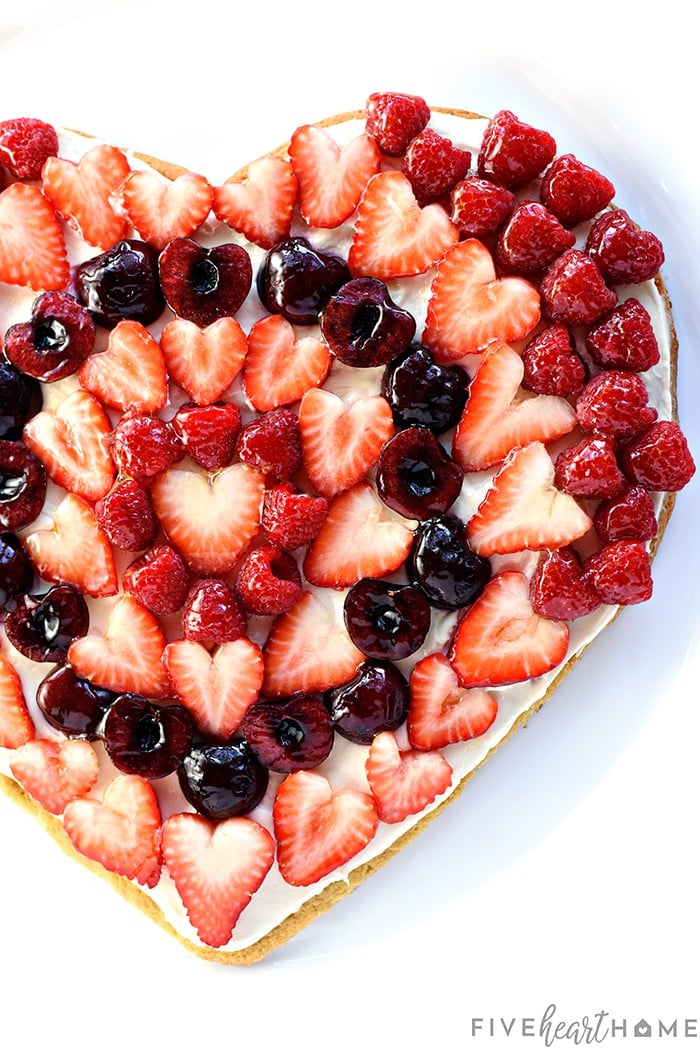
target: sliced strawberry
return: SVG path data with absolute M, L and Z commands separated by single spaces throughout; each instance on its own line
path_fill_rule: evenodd
M 592 526 L 592 522 L 575 498 L 557 489 L 554 483 L 554 465 L 544 445 L 537 441 L 511 452 L 494 478 L 490 489 L 467 525 L 467 538 L 473 550 L 481 556 L 526 550 L 555 549 L 568 544 L 585 534 Z
M 328 131 L 318 125 L 305 125 L 293 132 L 289 147 L 289 154 L 293 170 L 299 184 L 299 208 L 302 216 L 309 226 L 321 228 L 336 228 L 353 213 L 370 178 L 379 170 L 381 154 L 374 141 L 362 133 L 344 146 L 339 145 Z
M 121 196 L 124 208 L 131 222 L 142 238 L 161 251 L 170 240 L 179 237 L 188 237 L 197 230 L 207 217 L 212 207 L 214 192 L 205 176 L 187 171 L 173 180 L 166 179 L 154 171 L 140 170 L 131 172 L 122 185 Z
M 373 739 L 366 762 L 367 779 L 378 810 L 379 819 L 386 823 L 400 823 L 410 815 L 420 812 L 447 790 L 452 781 L 453 769 L 441 754 L 410 749 L 401 751 L 392 732 L 381 732 Z
M 112 485 L 115 474 L 114 464 L 105 447 L 105 440 L 111 429 L 110 421 L 99 402 L 87 391 L 77 390 L 60 402 L 55 411 L 45 410 L 36 415 L 26 424 L 23 435 L 24 443 L 42 462 L 50 479 L 63 488 L 94 502 L 106 495 Z
M 240 915 L 264 880 L 274 860 L 274 840 L 267 830 L 253 820 L 238 817 L 215 823 L 193 813 L 176 813 L 163 823 L 161 841 L 163 861 L 182 900 L 190 921 L 204 944 L 218 948 L 228 942 Z
M 439 362 L 446 363 L 470 354 L 481 352 L 492 341 L 514 342 L 528 336 L 540 321 L 540 299 L 537 290 L 529 281 L 519 277 L 497 277 L 491 253 L 479 240 L 469 238 L 450 249 L 439 264 L 432 285 L 422 342 L 431 349 Z
M 34 738 L 35 732 L 34 725 L 27 708 L 19 676 L 10 662 L 0 653 L 0 747 L 11 749 L 18 748 Z
M 349 403 L 327 390 L 313 389 L 304 394 L 300 408 L 299 418 L 304 466 L 311 482 L 321 495 L 329 497 L 349 488 L 362 480 L 377 461 L 382 447 L 394 432 L 393 416 L 387 401 L 379 395 L 366 396 Z
M 43 190 L 56 209 L 69 223 L 77 228 L 84 240 L 104 252 L 125 235 L 129 223 L 113 204 L 120 186 L 131 170 L 124 152 L 110 145 L 98 144 L 90 149 L 77 164 L 69 160 L 50 156 L 42 169 Z
M 214 189 L 213 206 L 216 216 L 255 244 L 268 249 L 287 238 L 290 233 L 293 213 L 298 193 L 298 182 L 290 163 L 282 157 L 271 155 L 260 158 L 248 166 L 245 178 L 232 180 Z
M 165 406 L 168 394 L 167 377 L 164 357 L 157 342 L 142 324 L 131 320 L 122 320 L 110 332 L 107 348 L 104 352 L 92 354 L 80 368 L 78 374 L 81 385 L 95 395 L 107 406 L 124 411 L 132 409 L 147 413 L 156 413 Z
M 344 683 L 351 679 L 364 658 L 361 652 L 353 645 L 345 628 L 339 608 L 329 595 L 306 591 L 292 609 L 278 618 L 274 623 L 263 651 L 265 667 L 264 692 L 271 696 L 285 696 L 301 691 L 321 691 Z
M 203 328 L 191 321 L 178 317 L 166 325 L 163 331 L 160 344 L 171 379 L 186 392 L 194 403 L 200 405 L 209 405 L 215 402 L 226 392 L 242 367 L 247 348 L 246 336 L 237 321 L 232 317 L 224 317 Z
M 364 577 L 382 577 L 399 568 L 407 557 L 413 541 L 413 531 L 378 498 L 371 484 L 362 483 L 334 498 L 329 508 L 328 515 L 308 550 L 304 562 L 304 572 L 308 581 L 317 586 L 340 588 L 348 587 Z
M 89 793 L 93 785 L 97 782 L 99 767 L 95 749 L 83 739 L 64 739 L 59 742 L 47 739 L 37 739 L 27 743 L 14 752 L 10 764 L 12 772 L 22 788 L 48 811 L 56 815 L 61 815 L 68 803 Z
M 355 231 L 348 258 L 348 265 L 353 276 L 373 276 L 385 281 L 400 277 L 423 273 L 440 260 L 450 248 L 457 244 L 460 235 L 441 205 L 432 204 L 423 208 L 419 206 L 408 178 L 399 171 L 386 171 L 371 180 L 360 202 L 355 223 Z
M 434 750 L 456 742 L 468 740 L 482 735 L 491 727 L 498 713 L 498 703 L 496 697 L 483 689 L 466 689 L 461 687 L 455 672 L 446 656 L 437 653 L 420 660 L 415 666 L 410 677 L 410 706 L 407 724 L 409 743 L 418 750 Z
M 321 385 L 330 370 L 332 359 L 326 343 L 312 336 L 297 339 L 292 324 L 279 314 L 262 318 L 252 327 L 248 336 L 248 349 L 243 372 L 243 385 L 250 403 L 259 411 L 266 411 L 298 401 L 310 389 Z
M 0 280 L 9 284 L 27 286 L 35 291 L 64 289 L 70 274 L 64 237 L 57 215 L 52 205 L 37 187 L 15 182 L 0 194 Z
M 89 505 L 77 495 L 69 492 L 54 510 L 52 528 L 36 530 L 24 538 L 24 545 L 39 575 L 48 581 L 70 583 L 92 597 L 110 596 L 117 593 L 118 583 L 111 545 Z
M 466 613 L 458 628 L 451 655 L 452 663 L 461 685 L 466 688 L 480 688 L 508 685 L 540 676 L 558 666 L 564 660 L 568 648 L 569 632 L 566 622 L 544 618 L 535 613 L 530 602 L 528 579 L 518 571 L 506 571 L 493 577 L 482 594 Z
M 143 885 L 154 887 L 160 878 L 161 864 L 159 841 L 161 818 L 157 796 L 149 782 L 137 776 L 119 775 L 106 787 L 102 801 L 90 798 L 81 798 L 69 803 L 64 812 L 64 827 L 76 850 L 90 859 L 99 863 L 109 871 L 134 879 Z
M 228 738 L 240 725 L 247 710 L 257 699 L 262 685 L 264 668 L 260 648 L 247 638 L 243 637 L 236 640 L 220 644 L 211 655 L 204 645 L 194 641 L 176 640 L 166 647 L 163 658 L 165 667 L 174 689 L 183 704 L 191 713 L 202 731 L 218 738 Z
M 128 593 L 120 597 L 111 610 L 107 627 L 103 636 L 92 634 L 74 641 L 69 650 L 68 660 L 79 677 L 84 678 L 96 685 L 119 693 L 132 692 L 151 698 L 168 698 L 171 694 L 171 688 L 161 661 L 166 642 L 157 619 Z
M 454 436 L 452 452 L 454 458 L 465 471 L 483 470 L 501 461 L 512 449 L 534 441 L 550 442 L 574 429 L 576 422 L 576 413 L 568 401 L 556 395 L 528 395 L 521 387 L 524 371 L 522 359 L 507 343 L 496 342 L 486 353 L 481 361 L 470 386 L 470 396 Z
M 231 569 L 246 546 L 259 529 L 265 482 L 264 474 L 241 463 L 236 463 L 210 476 L 194 470 L 172 469 L 164 471 L 156 478 L 151 491 L 153 505 L 162 527 L 169 539 L 190 566 L 197 571 L 212 575 L 224 575 Z
M 334 792 L 328 780 L 319 773 L 301 770 L 288 775 L 278 788 L 273 807 L 274 830 L 277 841 L 277 858 L 281 875 L 287 883 L 298 886 L 314 884 L 362 851 L 375 834 L 378 822 L 376 806 L 371 796 L 354 788 L 347 788 Z

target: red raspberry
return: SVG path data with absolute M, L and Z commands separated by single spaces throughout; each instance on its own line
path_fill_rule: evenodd
M 605 213 L 598 218 L 589 232 L 585 247 L 586 252 L 596 263 L 605 280 L 612 285 L 640 283 L 653 278 L 658 272 L 664 260 L 664 250 L 661 242 L 653 233 L 638 229 L 625 210 L 619 209 Z
M 241 430 L 237 443 L 236 450 L 241 461 L 281 480 L 286 480 L 298 470 L 301 464 L 301 440 L 297 414 L 289 408 L 275 408 L 248 423 Z
M 106 496 L 95 504 L 95 510 L 98 521 L 112 543 L 119 548 L 134 552 L 143 550 L 154 541 L 157 530 L 157 523 L 148 492 L 134 480 L 127 478 L 117 482 Z
M 571 154 L 565 154 L 555 159 L 545 173 L 541 186 L 541 199 L 565 226 L 570 227 L 591 219 L 611 202 L 616 191 L 613 183 L 596 170 L 586 165 Z
M 182 615 L 184 636 L 187 640 L 200 642 L 205 645 L 216 645 L 235 640 L 245 635 L 247 628 L 247 618 L 244 611 L 229 585 L 224 580 L 208 578 L 199 581 L 190 589 L 185 602 Z
M 660 356 L 657 341 L 649 313 L 636 298 L 628 298 L 590 328 L 585 339 L 585 345 L 592 358 L 602 367 L 621 369 L 635 372 L 646 370 L 658 363 Z
M 237 406 L 231 403 L 221 403 L 205 406 L 200 406 L 188 403 L 182 406 L 177 412 L 172 421 L 173 429 L 182 442 L 191 458 L 205 470 L 214 471 L 224 468 L 232 461 L 241 424 L 240 412 Z
M 684 487 L 694 475 L 696 467 L 685 437 L 676 421 L 657 421 L 626 445 L 621 454 L 621 464 L 627 476 L 633 484 L 640 485 L 651 491 L 677 491 Z
M 451 195 L 451 220 L 458 230 L 461 238 L 480 238 L 497 233 L 513 210 L 516 203 L 514 195 L 506 188 L 476 177 L 468 177 L 456 185 Z
M 648 391 L 642 379 L 635 373 L 616 370 L 610 370 L 598 374 L 585 386 L 576 403 L 576 414 L 581 427 L 589 433 L 599 432 L 623 439 L 638 434 L 657 419 L 657 410 L 648 405 Z
M 417 96 L 391 92 L 370 94 L 365 107 L 365 127 L 367 135 L 373 139 L 384 154 L 398 156 L 404 152 L 412 139 L 425 128 L 430 118 L 430 109 L 425 101 Z
M 181 607 L 187 594 L 188 585 L 187 572 L 184 562 L 178 553 L 170 546 L 163 544 L 152 547 L 131 564 L 124 573 L 122 581 L 124 591 L 131 592 L 144 607 L 157 614 L 166 615 L 174 613 Z
M 328 505 L 326 498 L 317 497 L 297 491 L 291 483 L 285 483 L 265 491 L 262 515 L 262 527 L 269 539 L 277 546 L 285 550 L 293 550 L 311 541 L 317 534 L 327 515 Z
M 601 600 L 586 579 L 579 557 L 573 548 L 566 546 L 554 551 L 548 551 L 539 563 L 531 581 L 530 594 L 533 607 L 538 614 L 550 619 L 573 620 L 591 612 L 600 606 Z
M 575 248 L 570 248 L 557 258 L 548 269 L 539 287 L 545 318 L 551 322 L 562 322 L 573 325 L 591 324 L 617 304 L 617 294 L 607 287 L 596 265 L 586 254 Z
M 247 612 L 258 615 L 277 615 L 290 609 L 302 594 L 301 576 L 296 561 L 288 554 L 271 545 L 266 545 L 255 548 L 243 562 L 235 584 L 236 592 Z
M 499 236 L 496 244 L 495 259 L 503 271 L 518 274 L 531 274 L 543 270 L 563 252 L 575 243 L 575 235 L 564 228 L 557 218 L 540 202 L 526 201 L 516 207 Z
M 653 502 L 649 493 L 643 487 L 628 487 L 616 498 L 601 504 L 594 516 L 594 526 L 601 539 L 605 542 L 623 539 L 651 540 L 657 534 L 658 526 Z
M 403 171 L 411 183 L 415 196 L 419 203 L 424 204 L 434 201 L 448 194 L 460 180 L 468 174 L 471 163 L 471 155 L 468 151 L 458 148 L 448 139 L 427 128 L 410 143 L 403 162 Z
M 586 559 L 583 567 L 589 582 L 604 604 L 625 605 L 634 604 L 648 600 L 652 594 L 653 587 L 649 554 L 644 543 L 636 540 L 619 540 L 605 545 L 597 552 Z
M 124 415 L 108 438 L 108 449 L 120 472 L 134 479 L 152 477 L 184 457 L 185 447 L 169 424 L 156 417 L 136 413 Z
M 510 189 L 517 188 L 536 178 L 553 159 L 556 151 L 556 143 L 553 137 L 545 131 L 537 129 L 521 121 L 510 111 L 502 110 L 490 120 L 484 134 L 478 160 L 478 174 Z
M 0 122 L 0 163 L 15 177 L 21 179 L 40 179 L 44 162 L 50 156 L 56 156 L 58 152 L 58 136 L 53 126 L 34 118 L 19 118 Z
M 555 483 L 559 489 L 579 498 L 604 499 L 613 497 L 619 494 L 625 485 L 624 477 L 618 466 L 615 454 L 615 444 L 612 437 L 605 435 L 597 435 L 585 438 L 562 451 L 557 458 L 555 465 Z
M 564 396 L 579 393 L 585 381 L 586 371 L 583 361 L 574 348 L 569 330 L 564 324 L 557 324 L 546 328 L 531 340 L 522 354 L 524 370 L 522 386 L 537 393 Z

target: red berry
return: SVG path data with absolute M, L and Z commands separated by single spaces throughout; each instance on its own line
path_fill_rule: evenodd
M 573 496 L 581 498 L 611 498 L 619 494 L 624 485 L 624 477 L 617 464 L 614 439 L 606 434 L 587 437 L 562 451 L 557 458 L 555 465 L 555 483 L 559 489 Z
M 619 540 L 605 545 L 597 552 L 584 560 L 584 570 L 590 584 L 604 603 L 615 605 L 628 605 L 645 601 L 651 598 L 653 587 L 649 554 L 643 542 L 634 540 Z
M 578 393 L 582 387 L 586 376 L 585 366 L 579 354 L 575 351 L 569 330 L 565 325 L 560 323 L 546 328 L 531 341 L 522 353 L 524 371 L 522 386 L 537 393 L 562 396 Z
M 564 228 L 557 218 L 541 203 L 534 201 L 524 201 L 517 206 L 499 235 L 496 246 L 495 258 L 500 268 L 506 272 L 520 274 L 531 274 L 543 270 L 563 252 L 575 244 L 575 235 Z
M 247 612 L 257 615 L 277 615 L 291 609 L 302 594 L 301 578 L 296 561 L 288 554 L 270 545 L 256 547 L 243 562 L 235 584 L 236 592 Z
M 603 367 L 634 371 L 643 371 L 658 363 L 660 356 L 657 341 L 649 313 L 636 298 L 628 298 L 590 328 L 585 339 L 586 348 L 594 360 Z
M 533 608 L 540 615 L 546 618 L 565 620 L 572 620 L 592 612 L 601 605 L 601 600 L 588 582 L 583 570 L 579 556 L 572 547 L 566 546 L 556 550 L 547 552 L 539 563 L 530 584 L 530 596 Z
M 451 195 L 451 220 L 458 230 L 462 239 L 473 238 L 481 239 L 487 235 L 497 233 L 513 210 L 516 203 L 515 197 L 508 189 L 486 180 L 475 177 L 468 177 L 456 185 Z
M 214 471 L 224 468 L 232 461 L 241 424 L 240 412 L 237 406 L 231 403 L 220 403 L 204 406 L 188 403 L 179 408 L 172 421 L 173 429 L 182 442 L 188 455 L 205 470 Z
M 640 283 L 653 278 L 658 272 L 664 260 L 664 253 L 661 241 L 652 232 L 640 230 L 624 210 L 619 209 L 602 214 L 595 222 L 588 235 L 585 250 L 596 263 L 605 280 L 612 285 Z
M 186 566 L 180 555 L 170 546 L 163 544 L 152 547 L 131 564 L 124 574 L 122 579 L 123 589 L 131 593 L 148 610 L 157 614 L 168 615 L 177 611 L 182 605 L 187 594 L 188 583 Z
M 112 544 L 124 550 L 135 551 L 143 550 L 154 541 L 157 529 L 157 524 L 149 494 L 137 481 L 127 478 L 116 483 L 106 496 L 95 504 L 95 511 L 97 519 Z
M 182 614 L 184 637 L 189 641 L 194 641 L 206 645 L 219 645 L 246 636 L 247 619 L 244 611 L 229 585 L 223 580 L 208 578 L 199 581 L 192 587 L 186 599 Z
M 503 110 L 490 120 L 484 134 L 478 160 L 478 174 L 510 189 L 524 185 L 541 173 L 554 157 L 556 150 L 556 143 L 552 136 L 545 131 L 537 129 L 521 121 L 511 111 Z
M 430 118 L 430 110 L 426 102 L 418 96 L 390 92 L 370 94 L 365 107 L 365 128 L 367 135 L 372 138 L 383 153 L 393 156 L 397 156 L 403 153 L 412 139 L 424 129 Z
M 627 476 L 633 484 L 640 485 L 651 491 L 677 491 L 684 487 L 695 473 L 695 464 L 684 435 L 678 423 L 671 421 L 657 421 L 627 444 L 621 454 L 621 464 Z
M 565 154 L 555 159 L 544 175 L 541 187 L 541 198 L 550 211 L 554 213 L 563 225 L 570 227 L 591 219 L 610 203 L 615 193 L 615 187 L 607 178 L 594 169 L 584 164 L 572 154 Z
M 152 477 L 185 456 L 185 447 L 169 424 L 156 417 L 136 413 L 124 415 L 110 435 L 108 441 L 110 453 L 120 472 L 136 480 L 147 477 Z
M 624 371 L 610 370 L 598 374 L 585 386 L 576 403 L 576 414 L 581 427 L 589 433 L 599 432 L 624 439 L 638 434 L 657 419 L 657 410 L 648 404 L 648 391 L 643 381 L 637 374 Z
M 605 542 L 623 539 L 651 540 L 657 534 L 658 526 L 653 501 L 649 493 L 645 488 L 635 486 L 626 488 L 618 497 L 601 504 L 594 516 L 594 526 L 600 538 Z
M 58 138 L 55 129 L 50 125 L 38 119 L 25 117 L 0 122 L 0 165 L 4 166 L 14 177 L 21 179 L 40 179 L 44 162 L 50 156 L 56 156 L 58 152 Z
M 252 265 L 248 253 L 240 245 L 229 243 L 206 249 L 190 238 L 181 237 L 171 240 L 159 256 L 159 273 L 162 290 L 168 304 L 177 315 L 202 327 L 206 327 L 223 317 L 235 315 L 247 296 L 252 282 Z
M 544 317 L 551 322 L 562 322 L 573 325 L 591 324 L 617 304 L 617 294 L 607 287 L 598 268 L 591 258 L 576 248 L 570 248 L 558 257 L 548 269 L 540 285 Z
M 301 464 L 301 440 L 297 413 L 287 408 L 275 408 L 252 420 L 243 427 L 238 438 L 236 450 L 241 461 L 266 473 L 272 474 L 281 480 L 286 480 L 298 470 Z
M 277 546 L 285 550 L 293 550 L 308 543 L 315 537 L 326 518 L 328 511 L 328 503 L 326 499 L 297 491 L 291 483 L 283 483 L 265 491 L 262 515 L 262 527 L 269 539 Z
M 422 204 L 437 200 L 450 192 L 460 180 L 468 174 L 471 163 L 471 155 L 468 151 L 458 148 L 448 139 L 429 128 L 427 128 L 410 143 L 403 162 L 403 170 L 411 183 L 416 199 Z

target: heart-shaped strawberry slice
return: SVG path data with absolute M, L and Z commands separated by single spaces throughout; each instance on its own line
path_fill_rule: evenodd
M 110 145 L 98 144 L 90 149 L 78 163 L 58 157 L 49 157 L 42 171 L 43 189 L 59 213 L 75 226 L 87 242 L 104 251 L 117 242 L 126 233 L 127 221 L 114 205 L 113 201 L 121 185 L 130 172 L 129 162 L 122 151 Z
M 117 594 L 118 583 L 112 548 L 93 512 L 83 499 L 69 492 L 59 504 L 53 514 L 53 526 L 49 529 L 39 529 L 26 536 L 24 541 L 25 547 L 38 573 L 46 580 L 69 583 L 93 597 L 102 597 Z
M 380 732 L 372 741 L 366 763 L 367 779 L 378 810 L 379 819 L 386 823 L 399 823 L 408 816 L 420 812 L 451 785 L 452 769 L 441 753 L 415 750 L 400 750 L 392 732 Z
M 290 163 L 282 157 L 270 155 L 261 158 L 248 166 L 245 179 L 234 179 L 214 189 L 213 208 L 218 218 L 259 246 L 269 249 L 289 236 L 294 208 L 298 193 L 298 182 Z
M 159 250 L 163 249 L 170 240 L 179 237 L 188 237 L 199 228 L 210 212 L 213 200 L 213 190 L 205 176 L 187 171 L 171 181 L 150 170 L 131 171 L 121 188 L 122 203 L 130 220 L 142 238 Z
M 361 134 L 342 147 L 325 128 L 315 125 L 303 125 L 292 134 L 288 150 L 293 170 L 299 184 L 299 209 L 308 225 L 323 228 L 334 228 L 347 219 L 355 209 L 369 180 L 379 169 L 381 154 L 375 143 L 366 134 Z
M 332 358 L 327 346 L 323 341 L 311 335 L 296 339 L 295 330 L 289 321 L 280 315 L 272 315 L 262 319 L 251 328 L 248 337 L 248 345 L 243 372 L 243 382 L 248 399 L 258 411 L 267 411 L 276 407 L 291 404 L 301 399 L 308 390 L 321 385 L 331 367 Z
M 421 659 L 415 666 L 410 678 L 410 705 L 407 724 L 409 741 L 413 747 L 423 750 L 433 750 L 454 743 L 478 737 L 487 731 L 493 723 L 498 713 L 498 703 L 496 697 L 483 689 L 468 689 L 461 687 L 457 675 L 446 656 L 438 653 Z
M 69 803 L 87 794 L 97 781 L 99 768 L 95 749 L 82 739 L 64 739 L 60 741 L 37 739 L 27 743 L 14 753 L 11 760 L 11 770 L 21 786 L 47 810 L 56 815 L 60 815 Z
M 124 411 L 131 409 L 146 413 L 155 413 L 164 407 L 168 396 L 166 365 L 158 343 L 143 325 L 133 320 L 122 320 L 110 331 L 107 349 L 103 352 L 91 355 L 80 369 L 79 374 L 81 385 L 95 395 L 107 406 Z
M 170 377 L 186 392 L 194 403 L 200 405 L 210 405 L 219 399 L 228 389 L 240 370 L 246 355 L 246 336 L 237 321 L 231 317 L 223 317 L 203 328 L 189 320 L 177 318 L 168 323 L 163 330 L 160 343 Z
M 0 278 L 9 284 L 27 286 L 36 291 L 47 290 L 59 290 L 65 287 L 70 276 L 64 237 L 58 218 L 52 205 L 37 187 L 20 183 L 13 183 L 0 194 Z
M 35 734 L 34 725 L 27 708 L 20 679 L 12 664 L 0 653 L 0 747 L 15 749 L 33 739 Z

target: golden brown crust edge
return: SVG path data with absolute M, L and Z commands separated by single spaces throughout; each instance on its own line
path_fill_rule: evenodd
M 317 896 L 307 902 L 254 944 L 238 951 L 219 950 L 195 943 L 182 935 L 169 923 L 158 904 L 133 881 L 109 871 L 75 850 L 59 819 L 49 813 L 13 780 L 0 773 L 0 789 L 34 816 L 64 852 L 110 884 L 120 895 L 142 911 L 188 950 L 201 959 L 227 965 L 246 965 L 255 963 L 288 941 L 352 891 L 370 875 L 381 868 L 410 842 L 451 803 L 459 796 L 469 780 L 518 729 L 526 725 L 532 715 L 541 709 L 587 649 L 588 645 L 570 659 L 553 681 L 545 694 L 517 719 L 509 731 L 463 779 L 443 802 L 426 815 L 381 854 L 352 871 L 347 880 L 333 883 Z M 665 305 L 670 329 L 670 378 L 674 419 L 677 415 L 677 384 L 678 342 L 669 297 L 662 278 L 657 275 L 655 283 Z M 187 170 L 179 165 L 170 163 L 137 151 L 135 156 L 172 180 Z M 651 545 L 652 558 L 658 548 L 675 503 L 675 493 L 666 493 L 660 509 L 658 535 Z M 352 111 L 317 121 L 321 126 L 330 126 L 363 117 L 362 111 Z M 480 119 L 479 115 L 469 111 L 433 106 L 433 111 L 459 116 L 468 119 Z M 245 178 L 247 166 L 234 174 L 229 181 Z M 284 154 L 288 150 L 286 143 L 271 152 Z

